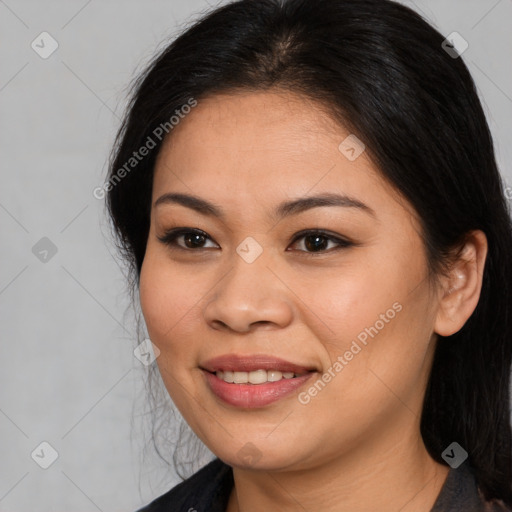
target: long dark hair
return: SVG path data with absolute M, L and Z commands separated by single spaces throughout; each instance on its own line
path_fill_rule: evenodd
M 365 143 L 368 153 L 385 178 L 413 205 L 421 221 L 429 268 L 435 274 L 444 270 L 449 252 L 460 244 L 469 231 L 479 229 L 486 234 L 489 247 L 479 305 L 462 329 L 450 337 L 439 337 L 421 419 L 421 432 L 430 456 L 443 465 L 442 453 L 454 440 L 466 450 L 479 485 L 487 499 L 497 498 L 512 506 L 512 469 L 510 413 L 510 383 L 512 335 L 512 228 L 502 181 L 497 167 L 491 134 L 472 79 L 461 57 L 447 51 L 443 36 L 411 9 L 388 0 L 238 0 L 207 13 L 158 55 L 134 84 L 132 99 L 112 153 L 107 190 L 107 204 L 122 251 L 129 263 L 137 286 L 149 231 L 153 167 L 164 136 L 173 130 L 172 116 L 183 115 L 185 105 L 220 92 L 261 91 L 276 87 L 301 94 L 325 107 L 326 111 Z M 144 157 L 131 162 L 134 150 L 152 146 Z

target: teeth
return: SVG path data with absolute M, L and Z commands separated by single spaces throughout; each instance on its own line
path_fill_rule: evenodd
M 259 369 L 251 372 L 237 371 L 234 372 L 230 371 L 217 371 L 216 376 L 220 379 L 226 381 L 224 382 L 239 384 L 260 384 L 268 382 L 276 382 L 282 379 L 290 379 L 298 376 L 293 372 L 283 372 L 276 370 L 267 370 Z
M 248 379 L 249 383 L 254 384 L 259 384 L 264 383 L 268 381 L 267 375 L 267 371 L 265 370 L 258 370 L 254 371 L 250 371 L 248 375 Z
M 233 383 L 234 381 L 234 372 L 228 371 L 224 371 L 226 372 L 220 372 L 218 373 L 223 373 L 223 377 L 220 377 L 224 380 L 229 383 Z
M 248 382 L 248 373 L 246 372 L 234 372 L 234 378 L 233 382 L 237 384 L 249 383 Z
M 281 371 L 273 370 L 268 370 L 267 373 L 267 377 L 268 381 L 273 382 L 281 380 L 283 375 Z

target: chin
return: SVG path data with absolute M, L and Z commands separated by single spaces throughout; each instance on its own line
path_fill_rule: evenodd
M 276 447 L 269 443 L 247 441 L 234 451 L 229 446 L 228 448 L 214 451 L 217 457 L 227 464 L 235 468 L 244 470 L 267 471 L 279 471 L 286 470 L 292 466 L 300 463 L 300 457 L 296 452 L 292 445 L 285 447 L 281 444 L 280 450 L 276 450 Z

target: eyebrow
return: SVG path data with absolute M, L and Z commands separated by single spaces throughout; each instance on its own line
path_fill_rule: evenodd
M 296 215 L 313 208 L 322 207 L 345 207 L 357 209 L 376 217 L 375 211 L 364 203 L 356 199 L 343 194 L 333 193 L 325 193 L 313 196 L 309 196 L 287 201 L 279 204 L 273 213 L 273 217 L 279 220 L 287 216 Z M 166 193 L 158 198 L 155 202 L 153 208 L 163 204 L 178 204 L 191 209 L 203 215 L 217 217 L 223 220 L 225 219 L 225 215 L 221 207 L 217 205 L 199 197 L 182 193 Z

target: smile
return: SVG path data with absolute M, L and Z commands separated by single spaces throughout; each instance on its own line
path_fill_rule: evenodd
M 254 408 L 263 407 L 280 400 L 299 390 L 318 371 L 315 367 L 296 364 L 274 356 L 258 354 L 250 355 L 226 354 L 207 361 L 200 367 L 205 377 L 206 384 L 211 393 L 225 405 L 227 404 L 238 408 Z
M 282 372 L 278 370 L 268 370 L 260 369 L 258 370 L 249 372 L 245 371 L 216 371 L 216 377 L 227 383 L 259 385 L 268 382 L 277 382 L 283 379 L 290 379 L 298 377 L 299 375 L 293 372 Z

